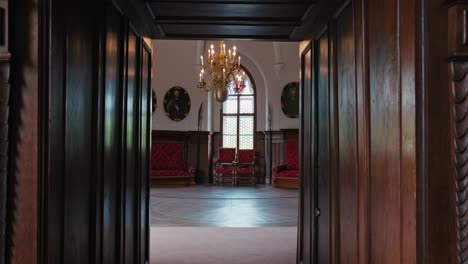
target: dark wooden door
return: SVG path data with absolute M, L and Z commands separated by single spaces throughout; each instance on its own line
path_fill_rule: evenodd
M 311 43 L 303 52 L 301 58 L 301 104 L 302 104 L 300 137 L 299 137 L 301 148 L 301 158 L 300 171 L 301 175 L 300 198 L 300 203 L 298 243 L 298 263 L 312 263 L 314 244 L 315 229 L 314 218 L 315 199 L 314 184 L 314 164 L 312 164 L 315 150 L 314 137 L 314 131 L 313 127 L 316 123 L 311 120 L 315 117 L 313 113 L 314 106 L 311 104 L 314 102 L 313 97 L 313 48 Z
M 50 28 L 45 28 L 44 35 L 50 35 L 51 43 L 47 42 L 44 57 L 50 59 L 50 68 L 46 71 L 50 76 L 45 85 L 42 104 L 41 121 L 44 128 L 41 146 L 44 158 L 41 192 L 41 221 L 40 244 L 42 248 L 40 259 L 41 263 L 113 263 L 143 264 L 149 261 L 149 161 L 151 128 L 150 121 L 151 98 L 150 94 L 151 50 L 133 29 L 130 21 L 112 4 L 105 1 L 94 1 L 90 10 L 88 1 L 74 1 L 52 0 L 49 20 Z
M 330 125 L 330 77 L 329 66 L 330 62 L 329 55 L 329 37 L 327 31 L 319 38 L 311 43 L 303 52 L 301 58 L 301 96 L 303 106 L 301 116 L 301 176 L 299 230 L 298 263 L 330 263 L 331 259 L 331 200 L 332 194 L 330 185 L 331 179 Z
M 329 149 L 330 143 L 329 133 L 330 129 L 330 101 L 329 72 L 326 70 L 329 66 L 329 42 L 328 32 L 326 32 L 315 42 L 316 54 L 315 65 L 318 65 L 314 69 L 316 78 L 315 87 L 315 107 L 314 111 L 316 116 L 316 125 L 315 142 L 316 146 L 315 163 L 316 164 L 314 172 L 315 178 L 315 192 L 317 204 L 316 212 L 316 223 L 315 227 L 316 233 L 315 243 L 316 247 L 316 256 L 315 254 L 316 263 L 330 263 L 330 222 L 331 216 L 330 199 L 331 195 L 330 182 L 330 153 Z
M 416 209 L 417 192 L 416 149 L 416 51 L 416 1 L 389 0 L 377 1 L 360 1 L 346 1 L 330 13 L 326 23 L 315 29 L 312 44 L 303 48 L 302 59 L 301 174 L 302 179 L 299 236 L 299 261 L 306 263 L 416 263 L 417 226 Z

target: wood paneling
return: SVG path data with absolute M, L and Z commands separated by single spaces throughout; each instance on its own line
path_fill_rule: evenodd
M 309 172 L 304 169 L 302 176 L 305 180 L 310 174 L 311 182 L 303 181 L 301 197 L 303 197 L 300 231 L 303 263 L 417 263 L 417 245 L 423 242 L 417 238 L 417 192 L 416 119 L 417 37 L 416 2 L 395 0 L 373 1 L 349 1 L 344 5 L 336 7 L 334 16 L 328 18 L 326 25 L 316 26 L 315 32 L 321 32 L 312 43 L 313 62 L 310 68 L 302 67 L 303 82 L 312 75 L 313 87 L 303 83 L 302 128 L 302 161 L 311 164 L 318 160 L 315 170 Z M 315 204 L 321 211 L 317 219 L 310 216 L 310 211 L 315 211 Z M 317 233 L 309 240 L 305 240 L 315 229 Z M 308 65 L 308 59 L 303 57 L 303 65 Z M 313 90 L 313 94 L 306 94 L 309 89 Z M 310 190 L 314 193 L 308 196 Z
M 7 179 L 8 175 L 7 171 L 8 159 L 8 126 L 10 83 L 10 60 L 11 56 L 8 47 L 8 1 L 2 0 L 0 3 L 0 20 L 4 27 L 0 29 L 0 263 L 5 263 L 6 261 L 7 238 L 6 234 L 7 212 Z
M 209 157 L 208 153 L 209 147 L 208 145 L 209 141 L 209 132 L 201 131 L 173 131 L 153 130 L 152 135 L 152 141 L 173 141 L 184 142 L 186 150 L 186 154 L 187 154 L 185 158 L 189 166 L 191 166 L 197 170 L 195 178 L 196 183 L 209 183 L 210 179 L 209 172 Z
M 398 8 L 397 1 L 389 0 L 378 3 L 370 1 L 368 5 L 369 11 L 369 45 L 370 111 L 370 129 L 371 133 L 370 152 L 371 175 L 370 190 L 370 230 L 371 236 L 370 251 L 375 254 L 371 254 L 370 263 L 396 263 L 401 261 L 401 250 L 388 250 L 399 248 L 402 236 L 400 228 L 401 213 L 400 209 L 401 201 L 399 190 L 401 182 L 400 160 L 401 136 L 400 132 L 401 126 L 399 113 L 400 97 L 400 91 L 398 41 Z
M 254 145 L 255 153 L 255 169 L 256 173 L 257 183 L 262 184 L 270 183 L 269 182 L 269 177 L 266 173 L 267 168 L 266 167 L 268 163 L 267 161 L 266 154 L 266 144 L 269 144 L 268 140 L 266 140 L 265 132 L 261 132 L 257 131 L 255 135 L 255 147 Z M 268 182 L 267 180 L 268 177 Z
M 60 146 L 64 149 L 62 160 L 65 176 L 61 190 L 63 202 L 63 262 L 70 263 L 82 263 L 89 261 L 90 251 L 88 244 L 90 233 L 82 231 L 88 229 L 91 223 L 92 212 L 91 207 L 91 199 L 92 153 L 89 142 L 93 135 L 92 118 L 92 100 L 88 100 L 93 95 L 93 72 L 98 69 L 93 64 L 93 19 L 83 21 L 80 15 L 85 10 L 84 6 L 77 5 L 72 8 L 67 17 L 67 29 L 69 33 L 66 37 L 67 48 L 65 52 L 66 64 L 62 64 L 65 69 L 65 76 L 63 88 L 64 95 L 64 123 L 63 134 L 64 145 Z M 84 70 L 82 65 L 89 65 Z
M 338 142 L 339 146 L 338 153 L 338 182 L 335 191 L 339 192 L 338 209 L 340 211 L 339 232 L 340 242 L 339 246 L 340 258 L 340 262 L 357 263 L 358 241 L 358 217 L 357 204 L 358 184 L 357 143 L 356 88 L 355 50 L 353 20 L 353 9 L 349 5 L 339 16 L 336 20 L 336 67 L 337 105 L 338 125 Z
M 438 1 L 425 1 L 421 15 L 425 22 L 422 26 L 422 44 L 417 45 L 420 49 L 419 60 L 421 76 L 418 84 L 421 88 L 419 94 L 420 113 L 418 117 L 420 134 L 418 151 L 420 155 L 420 186 L 419 206 L 422 223 L 418 223 L 418 230 L 424 243 L 420 246 L 420 255 L 425 257 L 421 260 L 429 264 L 444 263 L 458 263 L 457 254 L 456 202 L 455 185 L 453 181 L 455 177 L 454 163 L 452 159 L 453 155 L 453 132 L 451 124 L 453 110 L 451 103 L 453 94 L 451 89 L 446 86 L 450 84 L 449 75 L 450 71 L 446 62 L 447 57 L 451 55 L 448 44 L 450 43 L 449 33 L 454 26 L 449 26 L 449 16 L 447 7 Z
M 453 60 L 451 64 L 452 72 L 453 105 L 454 119 L 453 129 L 454 133 L 454 155 L 457 197 L 457 227 L 458 239 L 457 243 L 458 247 L 458 263 L 464 263 L 468 261 L 468 239 L 466 235 L 468 232 L 468 216 L 467 212 L 468 180 L 467 164 L 468 156 L 468 134 L 465 132 L 468 131 L 468 102 L 467 98 L 468 92 L 468 78 L 466 78 L 468 71 L 468 56 L 458 57 L 459 60 Z
M 138 234 L 135 228 L 137 226 L 138 212 L 137 208 L 138 202 L 135 198 L 135 193 L 138 193 L 138 186 L 139 180 L 135 176 L 134 172 L 138 170 L 138 138 L 137 134 L 138 130 L 138 116 L 139 112 L 138 105 L 138 100 L 139 76 L 136 75 L 139 71 L 139 64 L 140 41 L 131 28 L 127 28 L 128 32 L 128 39 L 126 45 L 126 66 L 123 73 L 127 72 L 126 79 L 127 86 L 125 90 L 123 111 L 126 111 L 123 116 L 124 120 L 123 124 L 125 145 L 123 149 L 124 153 L 125 167 L 124 165 L 125 175 L 123 184 L 125 187 L 125 193 L 123 201 L 125 208 L 125 218 L 124 220 L 125 234 L 124 246 L 125 250 L 124 263 L 133 263 L 138 254 L 137 249 L 138 244 L 133 242 L 137 240 Z
M 137 263 L 144 263 L 149 262 L 149 252 L 150 214 L 150 173 L 151 133 L 151 102 L 152 98 L 151 94 L 152 58 L 151 50 L 144 41 L 141 41 L 141 51 L 140 55 L 141 61 L 141 68 L 140 77 L 141 81 L 140 96 L 140 111 L 139 115 L 140 119 L 139 141 L 140 143 L 139 158 L 140 156 L 139 184 L 140 188 L 136 200 L 139 204 L 139 211 L 138 215 L 140 220 L 139 225 L 139 242 L 138 246 L 139 252 Z M 132 243 L 136 243 L 134 240 Z
M 302 63 L 301 86 L 301 124 L 299 138 L 301 148 L 300 155 L 301 156 L 300 163 L 300 188 L 301 193 L 300 197 L 299 234 L 298 262 L 308 263 L 312 263 L 313 259 L 313 231 L 315 224 L 314 218 L 312 214 L 314 206 L 314 198 L 313 194 L 314 190 L 312 182 L 314 178 L 312 174 L 312 159 L 314 158 L 312 152 L 313 148 L 312 143 L 313 135 L 312 126 L 313 122 L 312 117 L 312 103 L 314 102 L 312 96 L 312 86 L 313 78 L 312 74 L 313 60 L 312 46 L 309 46 L 302 54 L 301 59 Z
M 330 117 L 329 112 L 330 103 L 329 80 L 330 76 L 328 71 L 329 65 L 329 39 L 328 32 L 325 32 L 316 43 L 317 55 L 316 53 L 317 63 L 316 74 L 317 78 L 316 89 L 317 106 L 316 110 L 317 130 L 316 144 L 317 152 L 317 164 L 315 172 L 316 182 L 317 182 L 315 191 L 317 199 L 317 207 L 320 211 L 320 215 L 317 220 L 317 241 L 321 241 L 317 245 L 317 249 L 316 258 L 319 263 L 330 263 L 331 253 L 331 243 L 330 227 L 331 213 L 330 200 L 331 196 L 330 185 L 330 132 Z
M 468 262 L 468 216 L 467 212 L 468 200 L 467 198 L 468 194 L 467 186 L 468 172 L 467 168 L 468 160 L 468 120 L 467 116 L 468 110 L 468 102 L 467 98 L 468 92 L 468 56 L 466 44 L 467 30 L 467 19 L 468 1 L 455 2 L 449 7 L 448 18 L 449 60 L 451 95 L 450 99 L 451 115 L 451 134 L 450 138 L 453 143 L 451 150 L 452 154 L 451 157 L 452 171 L 455 177 L 451 181 L 457 187 L 450 192 L 455 195 L 452 205 L 456 206 L 456 241 L 455 245 L 456 253 L 456 263 L 464 263 Z M 446 223 L 454 223 L 449 219 Z M 451 252 L 443 251 L 444 255 Z
M 196 183 L 209 183 L 209 172 L 208 174 L 209 167 L 208 150 L 208 146 L 209 132 L 199 131 L 189 131 L 191 136 L 189 142 L 189 149 L 188 147 L 189 159 L 188 157 L 189 164 L 193 164 L 192 166 L 197 169 L 196 176 Z
M 53 1 L 49 20 L 51 32 L 46 28 L 44 34 L 50 34 L 51 40 L 46 57 L 50 57 L 50 68 L 43 71 L 50 73 L 51 79 L 44 87 L 43 111 L 40 119 L 45 128 L 41 139 L 44 162 L 41 209 L 42 219 L 40 243 L 43 248 L 40 261 L 46 263 L 144 263 L 148 260 L 149 216 L 149 180 L 150 124 L 149 111 L 151 103 L 150 91 L 151 55 L 141 38 L 133 30 L 128 20 L 113 5 L 102 2 L 96 3 L 92 12 L 88 11 L 88 6 L 81 2 Z M 90 16 L 82 17 L 86 11 Z
M 38 175 L 38 160 L 40 156 L 38 152 L 38 124 L 37 116 L 39 108 L 38 97 L 39 97 L 40 61 L 38 54 L 40 37 L 36 34 L 39 21 L 37 6 L 40 2 L 36 0 L 19 0 L 17 1 L 8 1 L 9 9 L 9 49 L 12 56 L 12 62 L 10 70 L 10 93 L 8 102 L 10 106 L 9 121 L 9 144 L 8 148 L 9 161 L 8 165 L 7 234 L 6 263 L 37 263 L 40 244 L 38 240 L 38 186 L 39 182 Z
M 238 1 L 163 1 L 145 0 L 146 4 L 148 8 L 148 12 L 152 14 L 154 18 L 154 26 L 160 29 L 160 35 L 152 37 L 161 38 L 194 39 L 219 38 L 268 39 L 289 40 L 291 35 L 295 29 L 301 26 L 304 17 L 308 17 L 310 13 L 317 13 L 310 11 L 318 1 L 248 1 L 244 0 Z
M 123 63 L 122 57 L 123 43 L 121 40 L 123 34 L 121 24 L 121 16 L 114 8 L 108 7 L 106 11 L 106 19 L 105 55 L 104 60 L 105 65 L 104 76 L 104 118 L 103 131 L 104 135 L 103 150 L 103 181 L 104 191 L 103 195 L 104 199 L 103 212 L 103 233 L 102 238 L 105 243 L 103 243 L 103 254 L 102 258 L 104 263 L 117 263 L 118 255 L 114 250 L 119 246 L 119 242 L 118 238 L 119 234 L 119 209 L 120 205 L 119 198 L 119 189 L 121 178 L 121 149 L 122 139 L 120 126 L 122 114 L 120 104 L 121 100 L 121 91 L 123 87 L 120 74 Z

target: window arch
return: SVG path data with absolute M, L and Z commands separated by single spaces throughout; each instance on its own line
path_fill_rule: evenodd
M 242 74 L 244 74 L 244 85 L 245 87 L 240 94 L 233 93 L 229 93 L 227 101 L 224 102 L 222 106 L 221 124 L 222 138 L 222 146 L 225 147 L 241 149 L 254 149 L 254 143 L 256 127 L 256 109 L 255 84 L 250 74 L 245 67 L 241 66 Z

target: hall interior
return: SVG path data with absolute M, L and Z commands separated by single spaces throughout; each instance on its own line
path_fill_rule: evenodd
M 266 244 L 259 238 L 263 235 L 282 234 L 283 238 L 271 237 L 274 242 L 290 244 L 279 257 L 285 263 L 294 263 L 296 250 L 299 196 L 298 149 L 299 132 L 299 79 L 300 75 L 299 42 L 210 40 L 152 40 L 154 65 L 152 82 L 153 102 L 152 126 L 151 185 L 151 234 L 157 263 L 174 262 L 178 252 L 169 245 L 179 245 L 185 240 L 182 235 L 178 240 L 177 233 L 194 231 L 194 235 L 209 236 L 210 229 L 215 234 L 228 232 L 242 240 L 251 236 L 258 237 L 256 244 Z M 241 92 L 229 88 L 227 98 L 217 98 L 217 86 L 208 91 L 199 85 L 201 81 L 202 55 L 208 65 L 212 51 L 221 51 L 223 43 L 227 54 L 235 48 L 242 61 L 235 67 L 240 67 L 242 76 Z M 243 243 L 232 243 L 228 248 L 238 248 L 241 253 L 251 248 L 253 255 L 261 249 Z M 242 159 L 243 153 L 251 153 L 248 168 L 241 168 L 237 165 Z M 220 161 L 224 152 L 232 153 L 231 160 Z M 294 163 L 292 171 L 282 171 L 276 169 Z M 229 237 L 219 235 L 219 243 L 230 241 Z M 193 248 L 197 243 L 186 242 L 186 248 Z M 204 255 L 196 250 L 190 258 Z M 292 172 L 293 176 L 289 179 L 280 176 Z M 211 76 L 207 73 L 204 79 L 209 82 Z M 218 254 L 229 260 L 229 254 Z M 268 261 L 258 256 L 257 261 Z M 174 256 L 167 256 L 171 251 Z M 206 71 L 211 69 L 207 64 Z

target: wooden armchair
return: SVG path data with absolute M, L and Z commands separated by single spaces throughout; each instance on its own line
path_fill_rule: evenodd
M 213 183 L 217 184 L 224 183 L 224 179 L 230 179 L 231 183 L 235 185 L 235 178 L 236 148 L 218 148 L 218 158 L 214 164 L 214 168 Z
M 254 150 L 238 150 L 238 156 L 236 170 L 235 183 L 238 184 L 244 180 L 248 180 L 252 186 L 256 186 L 255 167 L 255 154 Z

